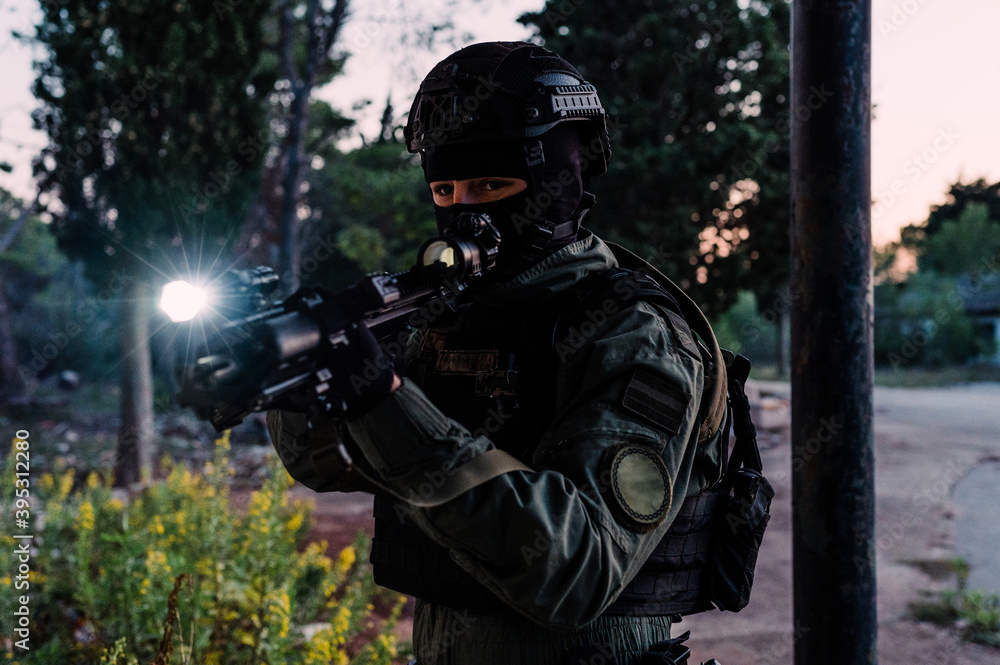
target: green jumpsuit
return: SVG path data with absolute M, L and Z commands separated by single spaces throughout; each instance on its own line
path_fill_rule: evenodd
M 565 648 L 596 643 L 612 643 L 619 665 L 633 665 L 649 644 L 669 638 L 671 619 L 667 616 L 616 616 L 604 613 L 639 570 L 672 521 L 685 498 L 711 487 L 720 477 L 720 435 L 699 443 L 705 372 L 697 351 L 658 305 L 640 300 L 620 308 L 609 302 L 593 307 L 575 332 L 553 348 L 559 357 L 551 422 L 520 467 L 497 475 L 441 504 L 428 507 L 410 506 L 406 516 L 434 541 L 447 548 L 455 561 L 502 601 L 509 611 L 488 615 L 417 601 L 413 640 L 419 664 L 563 664 Z M 319 492 L 351 488 L 350 483 L 327 475 L 313 463 L 311 452 L 344 438 L 388 493 L 417 502 L 471 460 L 494 448 L 493 441 L 445 415 L 412 380 L 407 379 L 387 399 L 340 430 L 332 426 L 306 432 L 300 415 L 269 413 L 269 426 L 276 449 L 291 475 Z M 609 246 L 584 229 L 579 239 L 477 298 L 486 308 L 555 307 L 573 286 L 590 273 L 618 265 Z

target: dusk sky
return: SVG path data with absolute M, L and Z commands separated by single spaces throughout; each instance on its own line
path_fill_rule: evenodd
M 873 237 L 877 245 L 898 237 L 898 227 L 925 219 L 930 205 L 944 201 L 948 185 L 960 178 L 967 182 L 981 177 L 995 183 L 1000 177 L 1000 0 L 873 0 L 873 101 L 875 105 L 872 152 Z M 354 102 L 366 98 L 373 101 L 360 128 L 373 136 L 382 104 L 391 89 L 397 112 L 405 110 L 418 82 L 417 77 L 452 49 L 445 45 L 436 53 L 388 51 L 414 5 L 397 0 L 354 1 L 355 18 L 345 26 L 342 44 L 352 53 L 346 74 L 318 94 L 349 114 Z M 44 136 L 32 130 L 29 114 L 36 102 L 30 93 L 32 50 L 10 38 L 11 29 L 28 31 L 38 9 L 36 0 L 0 0 L 0 158 L 14 165 L 14 173 L 0 173 L 0 185 L 27 199 L 33 197 L 29 161 L 44 143 Z M 470 33 L 473 41 L 526 38 L 530 33 L 514 21 L 520 13 L 541 7 L 541 0 L 479 1 L 455 18 L 458 34 Z

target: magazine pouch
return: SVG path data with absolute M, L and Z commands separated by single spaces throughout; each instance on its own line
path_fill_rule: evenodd
M 769 509 L 774 492 L 770 484 L 762 474 L 762 464 L 756 440 L 756 430 L 751 420 L 749 404 L 744 387 L 750 368 L 750 362 L 744 357 L 724 351 L 728 367 L 729 384 L 728 391 L 732 414 L 735 445 L 719 485 L 720 498 L 716 526 L 714 556 L 710 559 L 709 580 L 709 592 L 712 600 L 720 610 L 739 611 L 748 604 L 759 550 L 765 529 L 770 518 Z

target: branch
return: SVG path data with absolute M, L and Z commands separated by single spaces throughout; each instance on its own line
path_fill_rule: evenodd
M 6 251 L 13 243 L 28 220 L 28 217 L 36 211 L 39 202 L 40 192 L 30 205 L 22 207 L 20 214 L 17 220 L 4 237 L 0 241 L 0 254 Z

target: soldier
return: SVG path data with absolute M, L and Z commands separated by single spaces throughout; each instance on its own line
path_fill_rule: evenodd
M 487 663 L 515 664 L 638 663 L 645 652 L 662 651 L 678 615 L 708 609 L 702 573 L 706 558 L 705 521 L 712 508 L 704 499 L 720 477 L 724 451 L 725 382 L 719 349 L 701 313 L 674 287 L 646 276 L 653 269 L 580 226 L 596 199 L 587 191 L 590 178 L 605 173 L 610 152 L 604 112 L 596 92 L 573 66 L 554 53 L 528 43 L 496 42 L 468 46 L 440 62 L 425 78 L 411 108 L 405 134 L 408 150 L 420 154 L 440 233 L 452 233 L 464 213 L 488 214 L 500 242 L 495 267 L 460 298 L 460 305 L 415 330 L 412 344 L 389 363 L 372 335 L 364 327 L 354 332 L 358 368 L 380 367 L 376 377 L 360 381 L 356 371 L 335 379 L 347 406 L 347 419 L 307 429 L 302 414 L 271 411 L 268 422 L 274 444 L 291 475 L 316 491 L 367 490 L 376 494 L 372 559 L 377 583 L 416 597 L 413 641 L 419 665 Z M 330 450 L 345 444 L 362 479 L 344 470 Z M 688 322 L 707 345 L 699 348 Z

